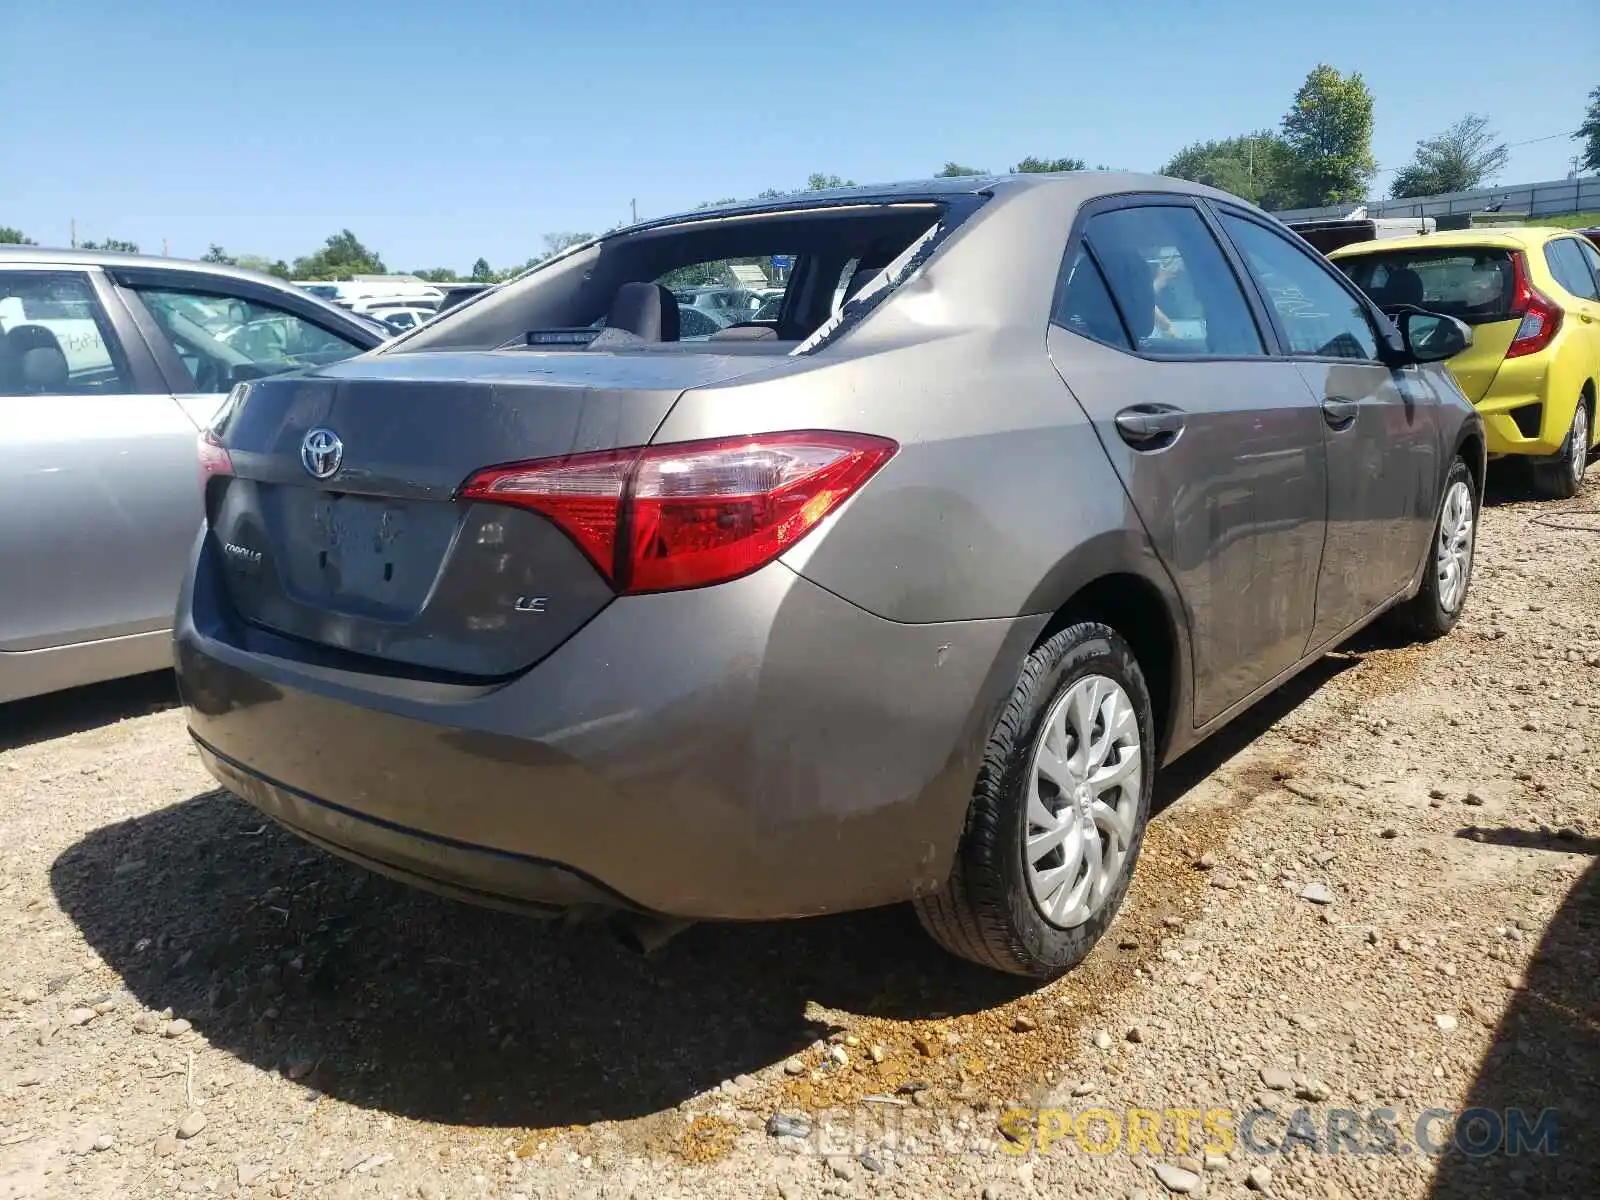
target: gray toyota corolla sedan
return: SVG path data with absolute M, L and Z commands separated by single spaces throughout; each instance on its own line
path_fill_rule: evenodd
M 576 248 L 362 359 L 238 386 L 200 448 L 207 514 L 176 621 L 178 670 L 200 754 L 221 783 L 307 839 L 371 868 L 462 899 L 536 913 L 609 912 L 645 932 L 689 920 L 793 917 L 912 900 L 930 934 L 955 953 L 1006 971 L 1050 977 L 1080 960 L 1114 917 L 1137 861 L 1155 772 L 1354 631 L 1387 612 L 1423 637 L 1447 633 L 1466 600 L 1485 459 L 1481 422 L 1440 365 L 1471 336 L 1454 319 L 1410 309 L 1389 320 L 1322 258 L 1269 217 L 1228 195 L 1159 177 L 1083 173 L 860 188 L 716 208 L 634 226 Z M 739 321 L 691 341 L 673 292 L 759 279 L 783 289 L 775 319 Z

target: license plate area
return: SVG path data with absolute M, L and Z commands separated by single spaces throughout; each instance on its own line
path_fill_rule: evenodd
M 403 621 L 419 612 L 448 554 L 457 515 L 449 504 L 316 491 L 308 488 L 274 488 L 267 504 L 270 524 L 277 527 L 278 565 L 289 593 L 327 608 Z

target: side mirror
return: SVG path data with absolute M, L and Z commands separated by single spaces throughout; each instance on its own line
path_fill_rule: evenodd
M 1468 349 L 1472 345 L 1473 335 L 1470 326 L 1453 317 L 1417 309 L 1406 309 L 1396 315 L 1395 320 L 1399 328 L 1407 357 L 1414 363 L 1423 363 L 1444 361 Z

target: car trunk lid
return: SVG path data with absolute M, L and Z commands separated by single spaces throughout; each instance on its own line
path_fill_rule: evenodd
M 207 518 L 232 603 L 242 618 L 290 637 L 412 668 L 473 677 L 508 676 L 551 652 L 614 596 L 606 578 L 563 531 L 536 512 L 456 497 L 461 483 L 484 466 L 646 444 L 683 390 L 773 367 L 779 360 L 688 353 L 505 352 L 389 355 L 252 384 L 222 416 L 217 433 L 232 462 L 231 474 L 208 489 Z
M 1447 360 L 1446 364 L 1468 400 L 1475 404 L 1482 400 L 1489 390 L 1520 324 L 1520 318 L 1476 324 L 1472 327 L 1473 341 L 1467 349 Z

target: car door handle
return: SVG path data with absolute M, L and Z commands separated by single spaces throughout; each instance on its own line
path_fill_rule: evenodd
M 1322 403 L 1322 409 L 1325 421 L 1331 428 L 1342 429 L 1351 425 L 1355 420 L 1359 412 L 1359 402 L 1344 398 L 1327 398 Z
M 1179 409 L 1164 405 L 1136 405 L 1118 412 L 1114 418 L 1119 434 L 1129 445 L 1138 450 L 1152 450 L 1165 448 L 1173 443 L 1185 426 L 1185 414 Z

